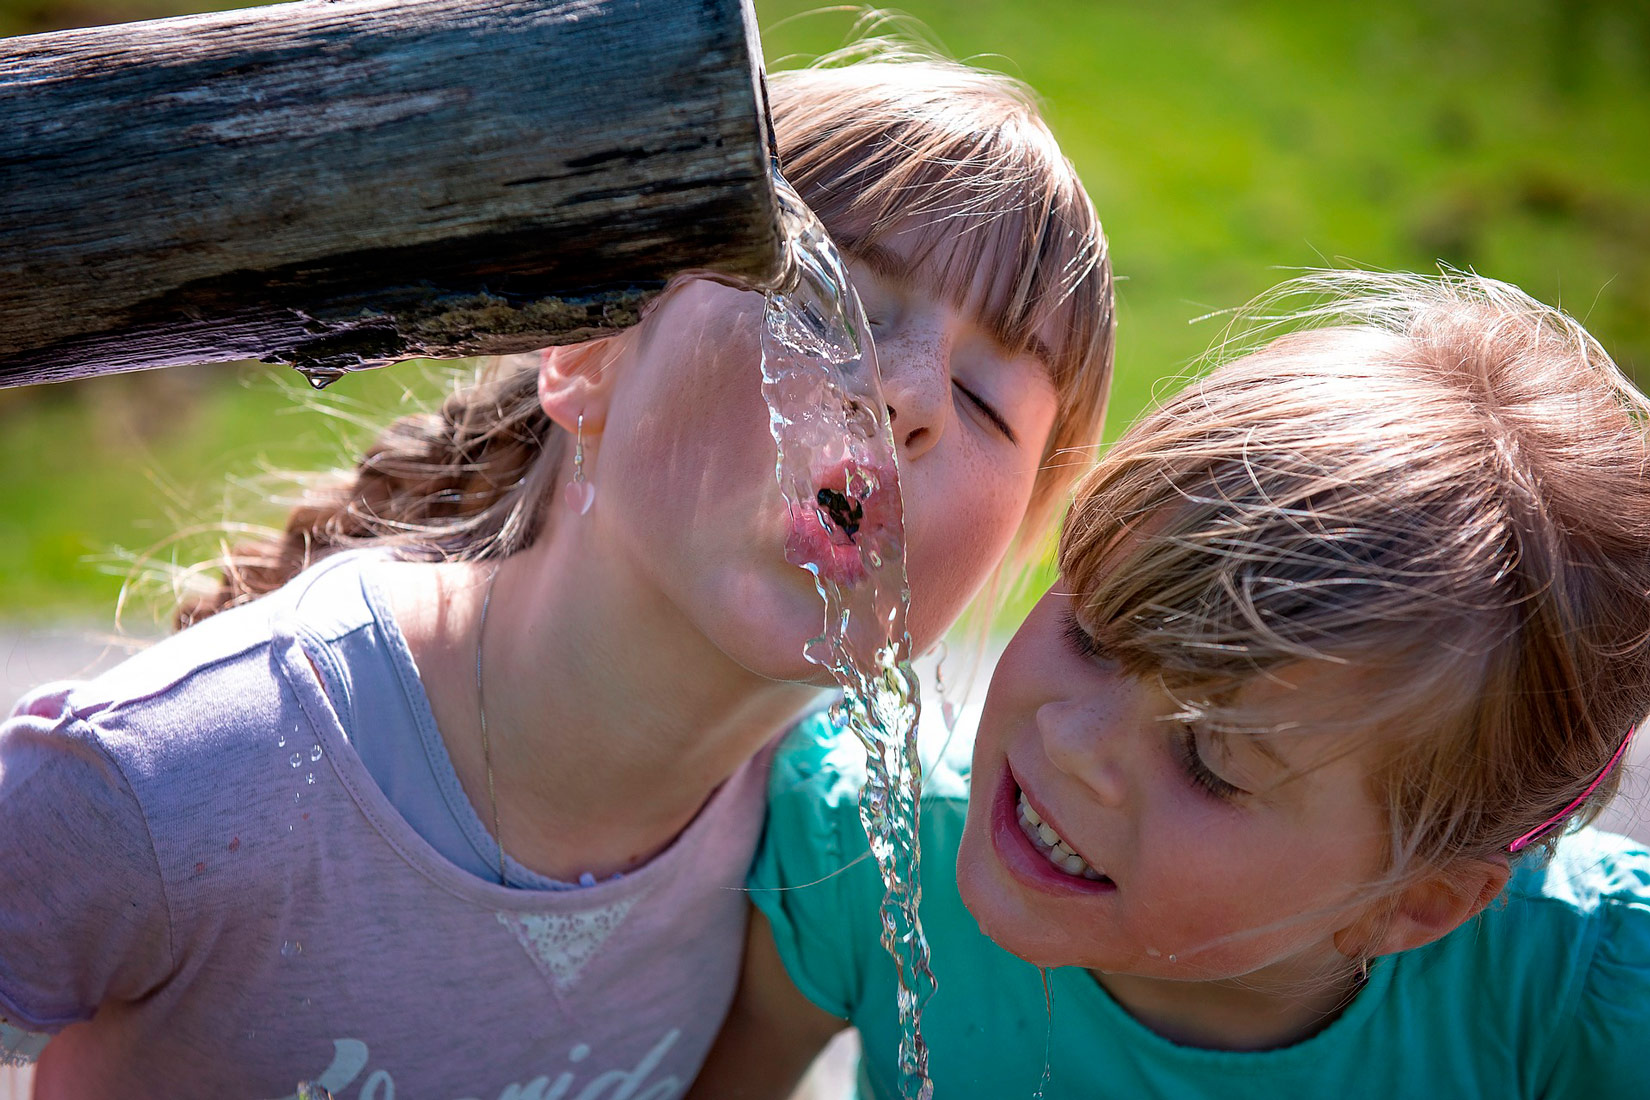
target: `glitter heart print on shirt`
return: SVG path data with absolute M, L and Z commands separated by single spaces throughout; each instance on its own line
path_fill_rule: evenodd
M 514 934 L 526 952 L 557 993 L 564 995 L 573 988 L 585 968 L 612 934 L 619 928 L 635 904 L 635 897 L 603 907 L 570 914 L 525 914 L 496 912 L 497 920 Z

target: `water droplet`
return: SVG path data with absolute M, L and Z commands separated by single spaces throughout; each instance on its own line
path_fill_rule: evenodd
M 303 947 L 300 941 L 286 941 L 281 945 L 280 952 L 283 957 L 290 958 L 294 958 L 302 953 Z
M 302 762 L 302 754 L 295 752 L 290 756 L 289 761 L 290 764 L 294 769 L 300 766 Z
M 323 754 L 323 749 L 318 743 L 313 746 L 309 754 L 309 758 L 312 763 L 320 760 Z
M 1178 961 L 1176 954 L 1172 953 L 1168 955 L 1168 962 L 1174 963 Z
M 311 1006 L 311 999 L 307 997 L 301 998 L 301 1007 L 307 1008 Z
M 1146 949 L 1146 954 L 1152 958 L 1157 958 L 1161 956 L 1161 951 L 1157 948 L 1149 945 Z
M 296 801 L 301 800 L 301 792 L 294 792 L 294 800 Z
M 315 777 L 313 773 L 309 773 L 307 776 L 307 783 L 311 785 L 315 784 Z
M 278 747 L 285 747 L 286 743 L 286 737 L 284 733 L 279 736 L 277 743 Z
M 316 391 L 322 390 L 345 375 L 346 371 L 339 369 L 307 364 L 300 364 L 295 367 Z

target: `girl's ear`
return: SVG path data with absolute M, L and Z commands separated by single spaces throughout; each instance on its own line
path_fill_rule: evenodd
M 574 430 L 579 416 L 583 414 L 586 432 L 598 434 L 602 431 L 617 369 L 614 365 L 624 352 L 625 336 L 621 335 L 548 348 L 542 350 L 538 376 L 538 398 L 541 406 L 552 421 L 568 431 Z
M 1437 940 L 1479 914 L 1503 890 L 1510 875 L 1510 866 L 1504 855 L 1487 859 L 1463 858 L 1401 889 L 1387 903 L 1379 920 L 1379 932 L 1361 937 L 1354 926 L 1336 934 L 1336 946 L 1346 955 L 1369 957 L 1408 950 Z

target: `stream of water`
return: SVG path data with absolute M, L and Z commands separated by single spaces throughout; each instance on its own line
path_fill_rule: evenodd
M 778 453 L 776 473 L 793 519 L 787 559 L 811 572 L 826 608 L 825 630 L 808 644 L 807 657 L 830 671 L 844 693 L 832 716 L 860 740 L 868 756 L 868 774 L 858 812 L 884 885 L 880 936 L 898 971 L 900 1093 L 905 1100 L 929 1100 L 933 1093 L 920 1026 L 920 1010 L 935 986 L 920 920 L 918 816 L 923 777 L 917 749 L 918 681 L 911 667 L 906 615 L 909 600 L 895 447 L 869 326 L 841 259 L 822 224 L 777 171 L 774 176 L 787 252 L 787 278 L 768 291 L 762 345 L 762 378 Z

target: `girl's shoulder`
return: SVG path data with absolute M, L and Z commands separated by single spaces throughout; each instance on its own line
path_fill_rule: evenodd
M 1539 1004 L 1548 1024 L 1579 1006 L 1622 973 L 1630 980 L 1636 1001 L 1650 1014 L 1650 848 L 1631 838 L 1585 828 L 1562 839 L 1550 855 L 1523 860 L 1515 870 L 1503 895 L 1474 920 L 1433 946 L 1439 956 L 1476 955 L 1494 975 L 1485 975 L 1485 985 L 1503 984 L 1514 998 Z
M 867 751 L 854 735 L 821 710 L 800 722 L 784 736 L 773 759 L 765 831 L 748 879 L 751 901 L 766 915 L 781 957 L 793 981 L 818 1007 L 847 1018 L 872 988 L 879 988 L 886 962 L 878 942 L 882 882 L 859 817 L 858 804 L 867 773 Z M 954 862 L 955 838 L 966 812 L 967 773 L 952 761 L 966 758 L 966 743 L 942 753 L 936 743 L 934 753 L 925 755 L 925 784 L 920 816 L 926 913 L 931 911 Z
M 1528 860 L 1516 869 L 1505 891 L 1509 907 L 1525 904 L 1559 908 L 1571 914 L 1571 919 L 1586 922 L 1603 920 L 1620 909 L 1642 910 L 1650 920 L 1650 846 L 1631 838 L 1590 828 L 1564 837 L 1549 857 Z
M 221 612 L 150 645 L 93 679 L 44 684 L 20 700 L 14 713 L 41 715 L 54 710 L 65 720 L 82 720 L 97 726 L 111 726 L 139 711 L 152 715 L 175 709 L 184 696 L 192 714 L 223 712 L 224 718 L 244 714 L 278 685 L 281 678 L 268 652 L 304 636 L 329 638 L 340 632 L 337 592 L 340 582 L 359 588 L 360 554 L 345 554 L 329 558 L 289 581 L 285 586 L 248 603 Z M 202 680 L 214 684 L 210 693 L 192 690 Z
M 235 785 L 268 763 L 260 758 L 284 746 L 284 739 L 326 721 L 324 699 L 317 694 L 305 636 L 317 633 L 297 611 L 300 598 L 331 567 L 325 562 L 274 593 L 216 615 L 152 645 L 91 680 L 48 683 L 27 694 L 0 728 L 0 746 L 14 763 L 24 751 L 40 759 L 77 759 L 97 767 L 56 768 L 58 776 L 110 775 L 138 801 L 156 828 L 170 816 L 168 808 L 192 818 L 206 801 L 234 797 Z M 307 601 L 331 612 L 331 601 Z
M 1631 1005 L 1632 1028 L 1643 1029 L 1650 1018 L 1650 847 L 1632 838 L 1586 828 L 1563 839 L 1550 858 L 1523 871 L 1509 884 L 1507 912 L 1514 915 L 1521 907 L 1546 918 L 1534 926 L 1550 928 L 1565 942 L 1560 951 L 1573 956 L 1576 968 L 1574 991 L 1577 1015 L 1596 1015 L 1601 1009 L 1613 1013 Z M 1650 1037 L 1650 1029 L 1637 1033 Z
M 1629 838 L 1587 828 L 1562 839 L 1550 857 L 1523 861 L 1502 898 L 1476 920 L 1426 950 L 1438 981 L 1452 976 L 1456 993 L 1472 1000 L 1481 1024 L 1496 1018 L 1504 1035 L 1520 1035 L 1529 1078 L 1542 1082 L 1544 1096 L 1650 1095 L 1650 1069 L 1640 1053 L 1650 1015 L 1650 848 Z
M 1645 1062 L 1642 1048 L 1650 1033 L 1650 849 L 1635 840 L 1593 830 L 1586 830 L 1564 839 L 1539 876 L 1545 906 L 1558 905 L 1570 918 L 1576 937 L 1586 948 L 1585 964 L 1578 973 L 1567 1010 L 1554 1020 L 1561 1035 L 1544 1095 L 1558 1096 L 1650 1095 L 1650 1065 Z

